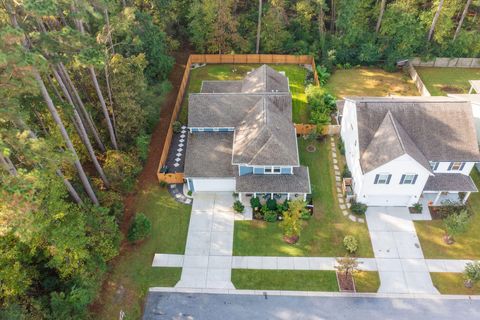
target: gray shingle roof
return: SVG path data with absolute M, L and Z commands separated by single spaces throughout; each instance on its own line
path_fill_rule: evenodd
M 470 176 L 457 173 L 436 173 L 435 176 L 430 176 L 425 185 L 424 191 L 447 191 L 470 192 L 474 192 L 478 191 L 473 181 Z
M 235 167 L 231 164 L 232 151 L 233 133 L 222 133 L 218 132 L 216 133 L 210 132 L 208 133 L 201 133 L 189 134 L 187 140 L 188 142 L 186 151 L 185 168 L 184 173 L 186 177 L 234 177 Z
M 362 160 L 364 153 L 370 145 L 380 127 L 384 121 L 388 112 L 392 115 L 392 127 L 395 123 L 397 128 L 401 128 L 396 136 L 401 138 L 404 143 L 405 151 L 426 167 L 424 158 L 430 161 L 480 161 L 480 156 L 476 140 L 476 133 L 474 125 L 472 111 L 470 103 L 447 97 L 402 97 L 382 98 L 360 97 L 349 97 L 348 100 L 354 101 L 356 105 L 360 152 Z M 372 161 L 373 156 L 384 159 L 390 159 L 399 153 L 398 144 L 395 148 L 385 144 L 382 148 L 378 147 L 373 150 L 369 150 L 369 154 L 361 163 L 363 169 L 373 167 L 364 161 Z M 392 130 L 381 129 L 392 134 Z
M 240 176 L 236 175 L 236 192 L 253 192 L 262 193 L 266 192 L 283 193 L 311 193 L 308 167 L 301 166 L 293 168 L 293 174 L 291 175 L 284 174 L 278 175 L 256 175 L 252 174 Z
M 244 78 L 241 91 L 245 93 L 256 93 L 281 92 L 289 92 L 288 79 L 283 75 L 276 71 L 270 67 L 264 64 L 260 67 L 256 69 L 251 72 Z
M 201 92 L 204 93 L 237 93 L 241 92 L 243 81 L 241 80 L 234 80 L 232 81 L 203 81 L 202 83 Z

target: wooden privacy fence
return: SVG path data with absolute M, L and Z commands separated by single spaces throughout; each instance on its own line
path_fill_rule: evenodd
M 430 92 L 429 91 L 421 79 L 414 66 L 410 63 L 408 63 L 407 68 L 408 71 L 410 76 L 414 82 L 421 96 L 431 96 Z
M 468 68 L 480 68 L 480 58 L 459 58 L 437 57 L 427 61 L 422 61 L 422 59 L 417 57 L 417 58 L 410 59 L 410 63 L 414 66 L 425 67 L 438 67 L 440 68 L 445 67 Z
M 192 64 L 196 63 L 217 64 L 233 63 L 244 64 L 304 64 L 311 65 L 314 77 L 315 84 L 319 85 L 318 76 L 316 70 L 314 57 L 306 55 L 287 55 L 265 54 L 203 54 L 193 54 L 188 57 L 185 69 L 169 124 L 169 128 L 165 140 L 157 170 L 157 176 L 159 181 L 163 181 L 169 183 L 182 183 L 184 178 L 183 173 L 160 173 L 161 168 L 165 166 L 167 159 L 173 135 L 173 130 L 172 123 L 176 120 L 182 104 L 184 95 L 187 88 Z
M 317 126 L 313 124 L 295 124 L 296 133 L 300 135 L 305 135 L 310 133 L 313 131 L 317 130 Z M 325 135 L 336 135 L 340 134 L 340 125 L 325 125 L 322 129 L 322 134 Z

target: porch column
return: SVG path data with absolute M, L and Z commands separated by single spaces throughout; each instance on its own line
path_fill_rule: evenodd
M 436 205 L 441 195 L 441 191 L 439 191 L 433 203 L 433 205 Z
M 305 193 L 304 192 L 303 199 L 305 202 L 306 200 L 307 194 Z
M 287 193 L 287 200 L 290 200 L 290 193 Z
M 253 193 L 254 198 L 258 197 L 257 196 L 257 194 L 255 193 Z
M 239 201 L 243 203 L 242 198 L 242 193 L 238 193 Z
M 471 193 L 472 192 L 467 192 L 463 200 L 463 203 L 464 205 L 467 201 Z
M 274 193 L 271 193 L 271 199 L 275 198 L 274 197 Z

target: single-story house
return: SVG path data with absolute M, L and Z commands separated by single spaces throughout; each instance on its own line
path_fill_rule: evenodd
M 240 199 L 244 201 L 253 196 L 273 197 L 280 199 L 305 198 L 311 192 L 308 168 L 300 165 L 295 127 L 292 122 L 292 98 L 289 91 L 288 78 L 268 66 L 264 65 L 249 73 L 243 80 L 233 81 L 203 81 L 200 93 L 190 94 L 188 108 L 188 139 L 184 172 L 188 188 L 192 192 L 208 192 L 227 191 L 239 193 Z
M 418 202 L 426 202 L 437 206 L 446 200 L 457 202 L 467 200 L 471 192 L 478 192 L 477 188 L 469 175 L 476 162 L 480 161 L 480 155 L 477 143 L 475 126 L 470 102 L 448 97 L 346 97 L 343 110 L 341 129 L 341 136 L 345 145 L 346 162 L 351 173 L 353 182 L 352 187 L 356 201 L 372 206 L 408 206 Z

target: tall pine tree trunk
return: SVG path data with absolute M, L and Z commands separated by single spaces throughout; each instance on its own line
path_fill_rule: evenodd
M 262 0 L 259 0 L 258 17 L 257 28 L 256 47 L 256 54 L 258 54 L 259 53 L 260 43 L 261 25 L 262 9 Z
M 380 30 L 381 25 L 383 16 L 384 14 L 386 2 L 386 0 L 382 0 L 380 8 L 380 11 L 379 16 L 377 22 L 376 28 L 376 32 L 377 34 Z
M 460 32 L 461 28 L 463 24 L 463 22 L 468 12 L 469 8 L 469 7 L 471 4 L 472 0 L 467 0 L 467 2 L 464 9 L 461 17 L 455 32 L 453 40 L 456 40 L 457 37 Z
M 3 154 L 3 152 L 0 152 L 0 164 L 10 175 L 17 176 L 18 174 L 18 173 L 14 165 L 11 161 L 9 157 Z
M 73 109 L 74 124 L 77 129 L 79 135 L 84 143 L 85 146 L 97 172 L 107 188 L 110 186 L 109 182 L 96 156 L 89 138 L 81 118 L 71 97 L 66 85 L 64 81 L 57 71 L 53 67 L 53 73 L 59 85 L 63 92 L 65 97 Z
M 430 42 L 432 38 L 436 24 L 439 18 L 444 1 L 445 0 L 440 0 L 437 10 L 433 19 L 431 27 L 429 31 L 427 40 Z

